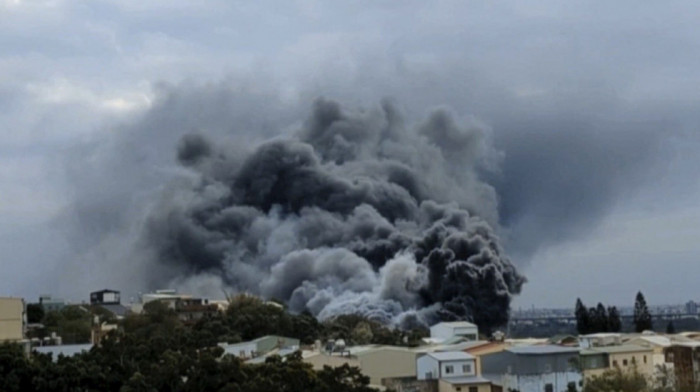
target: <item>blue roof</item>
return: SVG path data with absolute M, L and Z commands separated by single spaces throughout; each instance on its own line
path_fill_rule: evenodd
M 579 348 L 575 347 L 565 347 L 553 345 L 534 345 L 530 346 L 517 346 L 511 347 L 505 350 L 515 354 L 524 355 L 544 355 L 551 354 L 574 353 L 578 353 Z

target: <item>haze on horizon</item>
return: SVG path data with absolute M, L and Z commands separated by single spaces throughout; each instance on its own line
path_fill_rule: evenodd
M 218 137 L 229 136 L 231 145 L 253 144 L 298 130 L 318 96 L 334 99 L 347 108 L 374 108 L 387 98 L 399 108 L 409 125 L 420 123 L 435 107 L 449 108 L 461 124 L 482 128 L 493 150 L 482 176 L 498 193 L 497 219 L 506 252 L 528 281 L 512 306 L 571 307 L 578 296 L 588 303 L 631 305 L 638 289 L 643 291 L 650 305 L 700 299 L 692 277 L 700 273 L 700 137 L 700 89 L 700 3 L 685 1 L 660 4 L 540 1 L 475 2 L 365 1 L 329 3 L 309 0 L 251 3 L 247 2 L 0 0 L 0 252 L 4 269 L 0 276 L 0 294 L 34 298 L 45 292 L 75 300 L 85 299 L 89 291 L 109 286 L 134 294 L 141 286 L 142 266 L 130 259 L 123 245 L 134 241 L 134 219 L 144 206 L 152 206 L 174 181 L 191 176 L 176 165 L 176 146 L 182 135 L 195 131 Z

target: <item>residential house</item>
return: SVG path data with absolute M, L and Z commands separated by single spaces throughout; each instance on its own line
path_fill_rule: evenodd
M 254 358 L 266 354 L 275 349 L 290 348 L 299 349 L 300 341 L 297 339 L 272 335 L 268 335 L 250 341 L 232 344 L 221 343 L 218 345 L 224 349 L 224 355 L 229 354 L 244 359 Z
M 589 379 L 596 376 L 599 376 L 608 370 L 618 368 L 624 371 L 630 371 L 634 370 L 650 378 L 654 377 L 654 369 L 653 360 L 654 350 L 650 347 L 636 345 L 627 344 L 616 346 L 606 346 L 581 349 L 580 366 L 584 375 L 584 379 Z
M 449 391 L 482 392 L 490 392 L 492 388 L 492 382 L 478 375 L 476 367 L 476 360 L 473 355 L 460 351 L 449 351 L 447 352 L 432 352 L 418 357 L 416 361 L 417 375 L 417 380 L 438 380 L 438 390 L 441 392 Z
M 651 348 L 653 352 L 652 356 L 653 378 L 655 380 L 667 379 L 669 375 L 673 375 L 673 363 L 666 363 L 666 349 L 672 345 L 674 341 L 669 336 L 653 335 L 642 335 L 627 341 L 628 344 Z
M 549 345 L 537 345 L 533 346 L 519 346 L 507 348 L 503 351 L 481 356 L 482 370 L 482 376 L 503 387 L 503 391 L 516 390 L 522 392 L 559 392 L 566 391 L 571 386 L 578 388 L 582 385 L 582 378 L 578 368 L 578 360 L 579 352 L 578 348 Z
M 472 323 L 464 321 L 457 321 L 453 322 L 440 322 L 430 327 L 430 338 L 446 340 L 455 337 L 463 337 L 469 340 L 478 340 L 478 327 Z
M 417 360 L 417 379 L 422 380 L 438 379 L 445 377 L 472 376 L 476 376 L 476 362 L 474 356 L 463 352 L 433 352 L 420 356 Z
M 25 304 L 23 298 L 0 297 L 0 342 L 17 342 L 23 340 L 25 336 L 26 323 Z

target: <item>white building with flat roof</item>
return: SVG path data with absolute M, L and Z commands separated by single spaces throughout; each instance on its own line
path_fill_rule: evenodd
M 455 377 L 467 377 L 476 376 L 476 361 L 474 355 L 459 351 L 450 351 L 446 352 L 432 352 L 421 356 L 416 360 L 417 376 L 418 380 L 425 380 L 446 378 Z
M 446 340 L 455 337 L 463 337 L 469 340 L 478 340 L 478 327 L 472 323 L 464 321 L 457 321 L 455 322 L 441 322 L 430 327 L 430 332 L 431 338 Z

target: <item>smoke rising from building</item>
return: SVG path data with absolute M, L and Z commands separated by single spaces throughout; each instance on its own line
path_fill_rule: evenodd
M 524 280 L 505 253 L 496 234 L 498 202 L 494 188 L 480 180 L 480 172 L 491 169 L 499 154 L 491 148 L 487 132 L 477 123 L 459 124 L 447 110 L 437 110 L 416 127 L 404 124 L 400 112 L 388 102 L 373 110 L 349 112 L 332 100 L 319 99 L 302 128 L 291 137 L 271 139 L 247 150 L 229 149 L 195 132 L 181 138 L 176 152 L 180 164 L 197 174 L 189 182 L 169 191 L 149 217 L 143 243 L 169 273 L 152 277 L 154 281 L 175 279 L 189 284 L 216 276 L 228 290 L 253 293 L 285 301 L 293 311 L 308 310 L 322 319 L 344 313 L 359 313 L 381 321 L 401 325 L 467 318 L 487 329 L 505 323 L 512 296 L 520 292 Z

